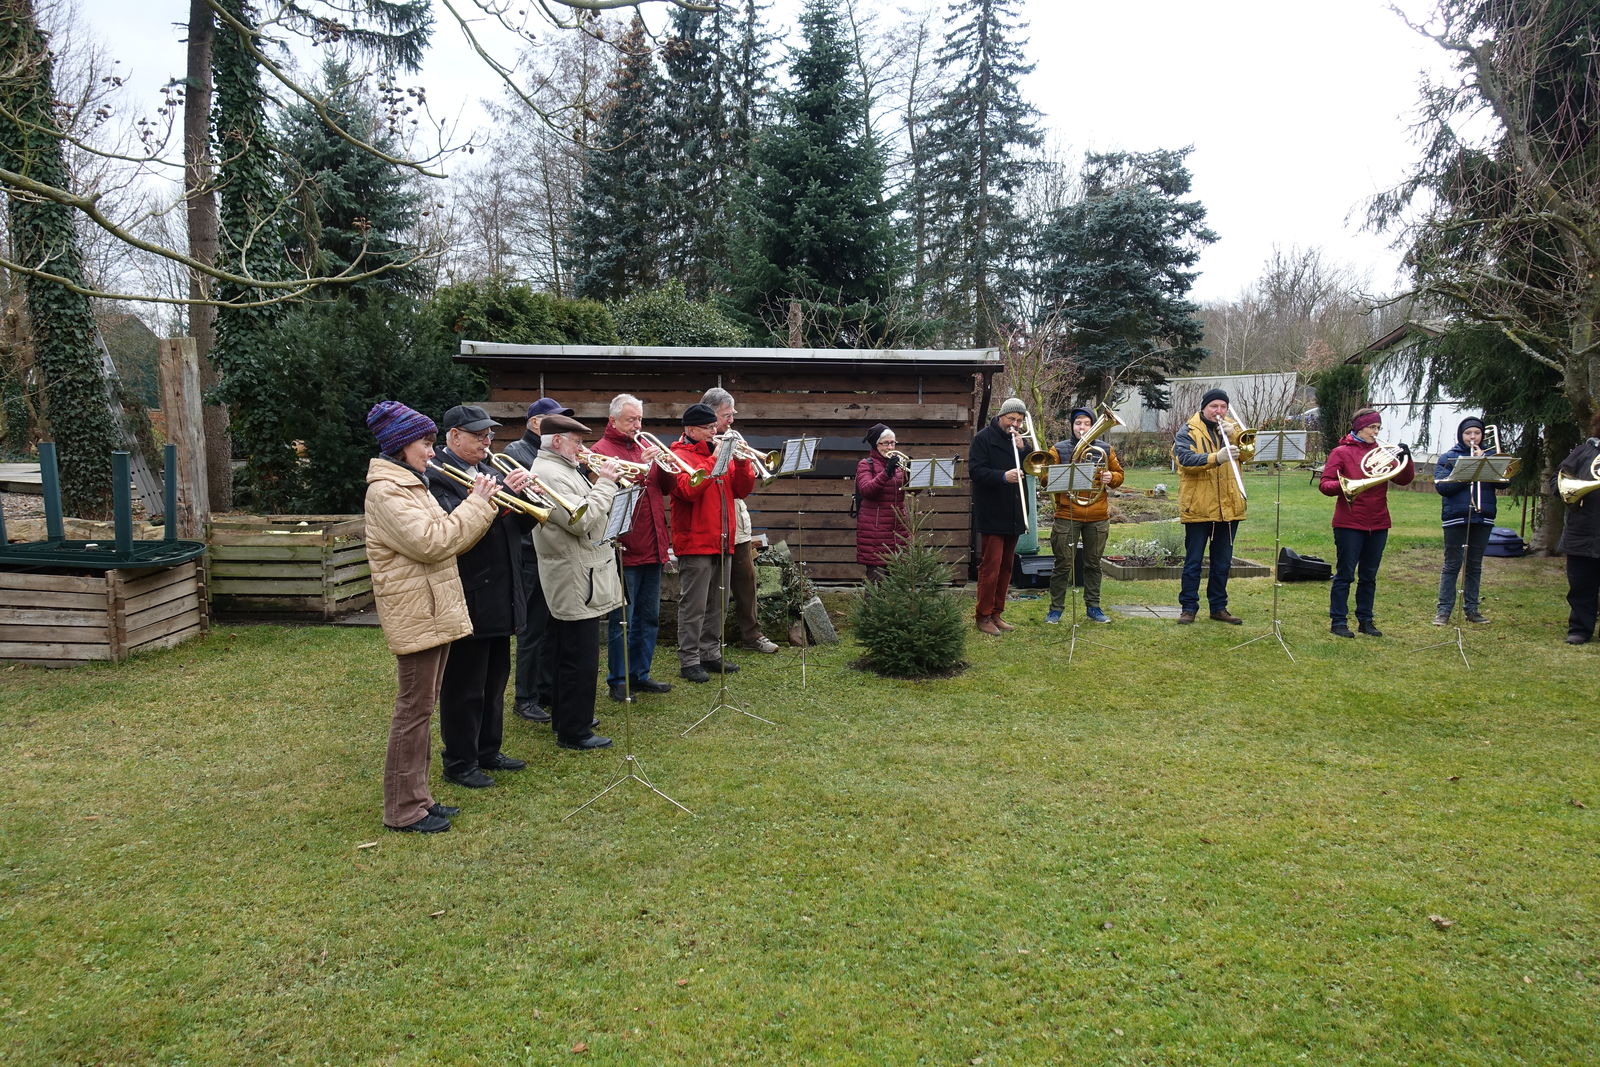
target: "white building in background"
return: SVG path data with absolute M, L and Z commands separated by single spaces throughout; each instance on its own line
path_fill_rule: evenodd
M 1419 342 L 1440 335 L 1444 325 L 1408 321 L 1346 359 L 1346 363 L 1368 367 L 1367 390 L 1370 405 L 1380 410 L 1383 416 L 1382 440 L 1409 444 L 1418 459 L 1431 461 L 1454 444 L 1456 427 L 1462 419 L 1470 415 L 1482 416 L 1481 411 L 1463 406 L 1457 398 L 1446 395 L 1431 403 L 1413 401 L 1406 357 Z
M 1125 424 L 1127 432 L 1175 433 L 1181 424 L 1199 409 L 1201 396 L 1218 387 L 1229 395 L 1230 409 L 1248 426 L 1256 426 L 1269 419 L 1300 414 L 1315 403 L 1300 386 L 1298 373 L 1292 372 L 1199 376 L 1171 378 L 1168 384 L 1171 407 L 1165 410 L 1152 409 L 1146 406 L 1140 393 L 1136 389 L 1114 411 Z

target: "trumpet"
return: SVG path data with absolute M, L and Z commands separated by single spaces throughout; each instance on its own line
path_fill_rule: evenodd
M 1362 478 L 1351 479 L 1341 473 L 1338 478 L 1345 500 L 1353 502 L 1356 497 L 1369 489 L 1393 479 L 1405 470 L 1406 466 L 1411 462 L 1409 456 L 1403 456 L 1394 445 L 1378 440 L 1374 447 L 1363 455 L 1361 463 Z
M 495 490 L 489 498 L 497 505 L 530 516 L 541 524 L 548 521 L 550 514 L 548 510 L 523 497 L 504 490 Z M 475 484 L 475 478 L 470 476 L 454 467 L 429 461 L 426 466 L 471 490 Z
M 720 447 L 726 439 L 732 438 L 735 458 L 747 460 L 754 466 L 761 484 L 765 485 L 777 476 L 772 472 L 781 463 L 781 453 L 776 450 L 763 453 L 755 449 L 737 430 L 729 429 L 722 434 L 714 436 L 712 440 Z
M 634 438 L 634 443 L 642 448 L 655 448 L 660 453 L 653 462 L 669 473 L 675 475 L 688 474 L 690 487 L 698 487 L 707 477 L 706 471 L 696 468 L 689 468 L 658 438 L 647 431 L 640 431 Z
M 911 460 L 909 456 L 902 452 L 897 450 L 891 450 L 882 454 L 884 458 L 896 460 L 899 464 L 909 470 Z
M 505 453 L 489 453 L 489 462 L 504 473 L 508 474 L 518 470 L 524 471 L 529 475 L 531 487 L 545 500 L 566 511 L 569 516 L 568 525 L 575 523 L 582 517 L 588 506 L 586 502 L 574 508 L 572 504 L 551 489 L 529 469 Z

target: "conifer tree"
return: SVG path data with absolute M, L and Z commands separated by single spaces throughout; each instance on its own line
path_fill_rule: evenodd
M 1115 389 L 1138 386 L 1151 407 L 1164 407 L 1167 401 L 1161 386 L 1170 376 L 1191 370 L 1207 355 L 1198 305 L 1186 298 L 1198 273 L 1192 270 L 1203 246 L 1217 239 L 1204 225 L 1205 209 L 1198 201 L 1182 199 L 1191 191 L 1191 178 L 1183 162 L 1190 149 L 1087 154 L 1082 199 L 1054 215 L 1038 236 L 1041 314 L 1067 322 L 1082 375 L 1081 396 L 1104 400 Z
M 908 542 L 886 560 L 884 580 L 865 589 L 854 619 L 855 635 L 864 647 L 863 664 L 874 672 L 895 677 L 925 677 L 949 672 L 963 666 L 967 628 L 960 602 L 949 589 L 950 568 L 920 530 L 914 530 Z
M 668 235 L 669 201 L 665 184 L 667 173 L 660 155 L 663 90 L 642 18 L 637 13 L 619 44 L 621 55 L 609 87 L 612 93 L 596 142 L 585 154 L 585 175 L 573 224 L 572 251 L 575 294 L 582 299 L 617 300 L 640 288 L 659 284 Z
M 1017 0 L 958 0 L 949 12 L 953 28 L 936 55 L 937 66 L 952 81 L 930 118 L 916 166 L 919 185 L 912 198 L 923 208 L 928 258 L 923 270 L 931 311 L 942 319 L 952 342 L 993 345 L 1013 314 L 1026 240 L 1015 200 L 1028 175 L 1028 152 L 1041 144 L 1034 110 L 1023 98 L 1017 81 L 1035 68 L 1023 60 L 1019 42 L 1026 25 L 1013 20 Z
M 811 308 L 802 318 L 802 344 L 824 347 L 857 347 L 879 343 L 885 328 L 884 303 L 892 274 L 894 247 L 889 205 L 883 197 L 883 152 L 865 133 L 865 107 L 834 0 L 808 0 L 800 19 L 804 43 L 790 54 L 792 87 L 778 95 L 776 119 L 755 140 L 752 165 L 753 181 L 743 209 L 745 237 L 739 253 L 734 300 L 737 313 L 752 331 L 765 331 L 785 321 L 791 299 Z

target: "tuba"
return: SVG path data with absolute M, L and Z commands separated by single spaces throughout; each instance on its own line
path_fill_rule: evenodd
M 1591 461 L 1588 480 L 1558 473 L 1557 490 L 1564 503 L 1568 505 L 1574 504 L 1590 493 L 1600 488 L 1600 454 Z
M 1363 455 L 1361 463 L 1362 478 L 1350 479 L 1341 472 L 1339 480 L 1344 499 L 1352 502 L 1361 493 L 1395 478 L 1402 473 L 1410 462 L 1409 457 L 1402 455 L 1393 445 L 1380 441 Z
M 1076 464 L 1091 462 L 1095 464 L 1095 484 L 1090 492 L 1072 492 L 1068 494 L 1070 500 L 1079 507 L 1086 507 L 1105 497 L 1106 487 L 1100 477 L 1108 467 L 1109 450 L 1093 444 L 1094 440 L 1108 431 L 1112 427 L 1125 425 L 1106 404 L 1101 403 L 1096 421 L 1079 440 L 1071 455 L 1071 463 Z

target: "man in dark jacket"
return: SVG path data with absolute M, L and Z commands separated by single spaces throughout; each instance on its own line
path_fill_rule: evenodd
M 522 629 L 526 610 L 521 563 L 521 538 L 534 525 L 531 518 L 502 511 L 476 545 L 458 557 L 457 566 L 474 633 L 452 643 L 445 666 L 440 698 L 440 725 L 445 779 L 472 789 L 494 784 L 486 770 L 520 771 L 526 764 L 500 752 L 503 728 L 503 698 L 510 670 L 510 636 Z M 468 476 L 497 474 L 485 461 L 497 424 L 480 406 L 468 405 L 452 407 L 445 415 L 446 446 L 435 461 L 464 471 Z M 470 490 L 445 477 L 430 476 L 430 490 L 445 512 L 451 512 L 467 498 Z M 504 478 L 508 488 L 518 493 L 527 485 L 527 473 L 519 471 Z
M 1569 587 L 1567 598 L 1570 610 L 1566 642 L 1575 646 L 1592 641 L 1600 611 L 1600 491 L 1590 489 L 1567 504 L 1564 529 L 1557 550 L 1566 556 L 1566 570 Z M 1600 411 L 1593 416 L 1589 428 L 1590 436 L 1575 447 L 1558 467 L 1559 474 L 1578 483 L 1593 483 L 1600 468 Z
M 1496 488 L 1509 483 L 1468 483 L 1447 481 L 1457 462 L 1463 456 L 1481 455 L 1485 426 L 1481 419 L 1469 417 L 1459 423 L 1454 446 L 1439 457 L 1435 467 L 1434 486 L 1440 496 L 1444 544 L 1444 558 L 1439 587 L 1435 625 L 1448 626 L 1455 604 L 1457 578 L 1465 564 L 1465 579 L 1462 589 L 1464 616 L 1469 623 L 1483 624 L 1490 622 L 1480 611 L 1480 590 L 1483 559 L 1497 513 Z
M 1018 464 L 1019 452 L 1029 446 L 1017 442 L 1013 435 L 1020 432 L 1026 420 L 1026 407 L 1020 399 L 1012 397 L 1002 404 L 999 414 L 974 437 L 969 453 L 969 477 L 971 481 L 973 522 L 980 539 L 980 557 L 977 594 L 976 627 L 982 633 L 996 635 L 1016 628 L 1002 619 L 1018 538 L 1027 530 L 1021 490 L 1023 472 Z
M 515 714 L 530 721 L 549 722 L 553 672 L 554 666 L 546 652 L 546 636 L 550 615 L 540 583 L 537 556 L 531 531 L 523 533 L 521 569 L 525 593 L 525 623 L 517 633 L 515 673 Z M 532 468 L 540 447 L 540 424 L 543 417 L 554 414 L 573 417 L 573 410 L 548 397 L 542 397 L 527 408 L 526 428 L 521 438 L 506 445 L 503 452 L 527 468 Z

